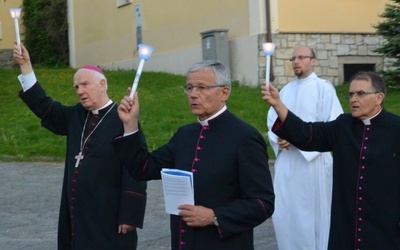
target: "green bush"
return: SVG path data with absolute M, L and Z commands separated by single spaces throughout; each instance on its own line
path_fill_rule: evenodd
M 68 25 L 67 14 L 67 0 L 24 0 L 22 9 L 23 13 L 22 19 L 25 29 L 23 42 L 27 49 L 29 50 L 32 62 L 37 66 L 64 67 L 69 65 Z
M 386 57 L 398 59 L 393 64 L 394 70 L 388 70 L 381 73 L 385 81 L 388 86 L 400 86 L 400 28 L 399 24 L 400 20 L 400 0 L 390 0 L 394 3 L 390 4 L 386 4 L 385 11 L 380 15 L 384 20 L 376 25 L 377 33 L 382 36 L 386 39 L 385 43 L 382 46 L 375 50 L 375 52 L 382 54 Z

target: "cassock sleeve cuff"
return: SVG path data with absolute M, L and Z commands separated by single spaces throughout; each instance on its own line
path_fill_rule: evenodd
M 144 220 L 146 204 L 146 194 L 141 193 L 137 192 L 127 191 L 123 191 L 121 194 L 120 212 L 119 217 L 119 224 L 125 224 L 133 226 L 137 228 L 143 228 L 143 224 Z M 146 182 L 139 182 L 138 185 L 146 185 Z
M 138 129 L 134 131 L 129 133 L 124 133 L 123 136 L 124 137 L 134 134 L 138 132 Z
M 273 133 L 274 132 L 278 130 L 279 130 L 279 129 L 283 123 L 281 122 L 279 118 L 278 117 L 274 124 L 272 128 Z
M 37 81 L 37 79 L 34 72 L 32 70 L 32 72 L 25 75 L 19 75 L 18 78 L 20 82 L 22 88 L 24 92 L 30 89 Z

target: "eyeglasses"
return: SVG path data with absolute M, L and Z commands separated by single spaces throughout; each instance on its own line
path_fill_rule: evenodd
M 362 98 L 366 96 L 367 95 L 376 94 L 381 92 L 377 91 L 370 92 L 362 91 L 358 91 L 356 92 L 350 92 L 346 94 L 346 98 L 349 99 L 350 99 L 354 96 L 359 97 L 357 98 Z
M 298 56 L 294 56 L 289 59 L 291 62 L 296 60 L 297 57 L 299 60 L 303 60 L 307 58 L 313 59 L 316 57 L 309 56 L 305 56 L 302 55 Z
M 196 86 L 192 85 L 184 85 L 186 86 L 182 86 L 186 94 L 189 94 L 195 89 L 201 93 L 205 93 L 206 92 L 210 89 L 213 88 L 217 88 L 226 87 L 226 85 L 200 85 Z

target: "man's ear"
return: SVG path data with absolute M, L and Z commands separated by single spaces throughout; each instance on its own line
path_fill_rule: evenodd
M 385 94 L 380 92 L 381 93 L 377 93 L 377 101 L 379 102 L 378 105 L 382 105 L 383 101 L 385 97 Z
M 228 100 L 230 95 L 230 88 L 228 87 L 222 87 L 221 91 L 222 99 L 224 102 Z
M 104 89 L 105 91 L 106 88 L 106 83 L 104 79 L 102 79 L 100 80 L 100 84 Z

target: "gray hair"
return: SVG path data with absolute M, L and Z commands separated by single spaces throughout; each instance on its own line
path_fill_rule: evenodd
M 95 78 L 97 81 L 97 83 L 100 83 L 101 80 L 104 80 L 105 82 L 105 87 L 107 92 L 108 86 L 106 77 L 102 74 L 96 71 L 93 71 L 92 73 Z
M 105 88 L 107 92 L 108 87 L 106 76 L 101 73 L 94 70 L 89 69 L 85 68 L 80 68 L 74 75 L 74 79 L 75 81 L 76 74 L 81 70 L 86 69 L 84 70 L 89 70 L 89 71 L 91 75 L 94 79 L 96 84 L 100 84 L 100 83 L 103 79 L 105 83 Z
M 192 73 L 194 72 L 211 69 L 216 77 L 214 79 L 217 86 L 225 86 L 229 87 L 230 90 L 231 86 L 231 77 L 229 68 L 224 65 L 220 62 L 215 60 L 205 60 L 196 63 L 191 66 L 188 70 L 186 76 L 187 77 Z
M 372 72 L 368 72 L 362 71 L 360 72 L 359 72 L 352 77 L 351 82 L 355 80 L 363 80 L 371 82 L 371 86 L 373 87 L 375 91 L 382 93 L 386 96 L 386 85 L 384 81 L 378 74 Z M 383 107 L 384 101 L 384 99 L 381 104 L 382 108 Z
M 386 86 L 382 78 L 378 75 L 372 72 L 367 72 L 361 71 L 352 77 L 351 81 L 358 80 L 363 80 L 370 81 L 373 88 L 377 91 L 382 93 L 386 95 Z

